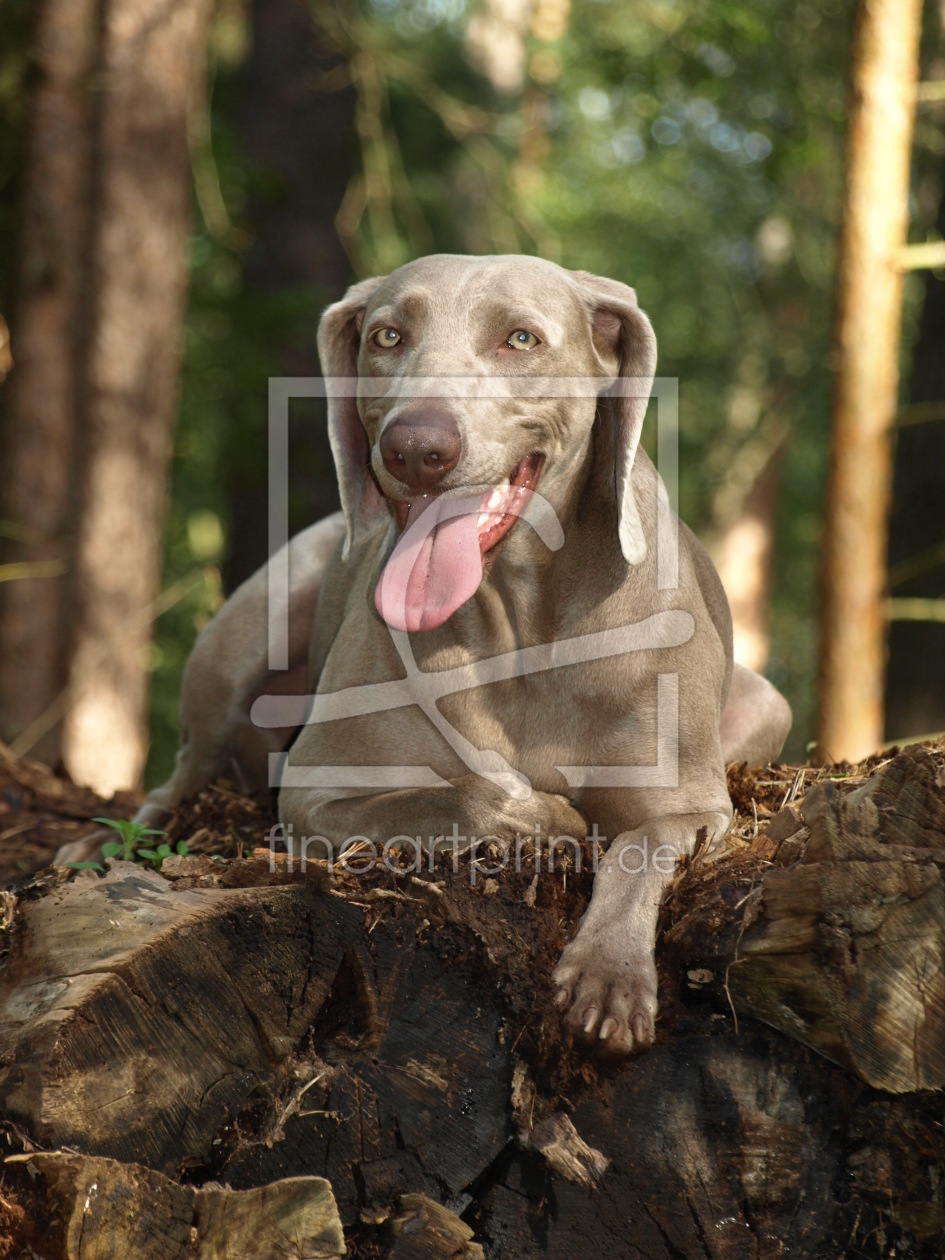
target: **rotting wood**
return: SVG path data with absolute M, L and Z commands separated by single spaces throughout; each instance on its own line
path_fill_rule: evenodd
M 43 1240 L 43 1260 L 199 1260 L 274 1260 L 277 1256 L 302 1260 L 338 1260 L 346 1251 L 341 1224 L 328 1182 L 316 1177 L 289 1178 L 254 1190 L 235 1191 L 222 1187 L 195 1188 L 178 1184 L 159 1173 L 139 1165 L 62 1151 L 9 1157 L 8 1163 L 24 1163 L 44 1178 L 48 1188 L 51 1226 Z
M 824 779 L 796 807 L 788 807 L 749 849 L 775 858 L 775 863 L 760 861 L 741 866 L 742 912 L 735 915 L 730 865 L 707 871 L 701 895 L 666 932 L 666 941 L 687 972 L 706 972 L 739 1013 L 760 1018 L 847 1068 L 872 1085 L 895 1093 L 945 1087 L 945 892 L 941 873 L 945 862 L 945 755 L 916 746 L 897 756 L 877 774 L 851 789 Z
M 142 1071 L 127 1106 L 143 1120 L 127 1141 L 151 1151 L 142 1123 L 168 1108 L 162 1073 L 177 1074 L 186 1099 L 171 1101 L 188 1180 L 254 1191 L 290 1177 L 316 1175 L 330 1180 L 351 1256 L 390 1259 L 415 1236 L 393 1233 L 407 1195 L 423 1195 L 473 1231 L 460 1245 L 479 1247 L 492 1260 L 610 1255 L 675 1260 L 680 1256 L 859 1255 L 877 1260 L 893 1246 L 913 1260 L 939 1260 L 945 1228 L 945 1147 L 941 1098 L 927 1093 L 883 1094 L 807 1046 L 808 1030 L 789 1027 L 790 1037 L 751 1018 L 741 976 L 789 956 L 746 952 L 789 879 L 814 880 L 820 911 L 805 883 L 778 932 L 818 943 L 830 922 L 829 898 L 839 895 L 861 943 L 894 913 L 909 917 L 940 871 L 944 750 L 912 749 L 836 782 L 808 769 L 783 767 L 737 778 L 740 822 L 720 855 L 704 854 L 684 868 L 665 907 L 658 1042 L 648 1054 L 623 1065 L 578 1050 L 564 1038 L 549 983 L 555 953 L 585 905 L 593 873 L 585 869 L 499 871 L 488 888 L 445 866 L 420 873 L 318 871 L 311 885 L 264 852 L 227 864 L 202 856 L 170 861 L 168 881 L 138 868 L 115 870 L 105 880 L 50 871 L 19 887 L 3 980 L 7 996 L 37 992 L 19 973 L 41 940 L 60 1039 L 29 1033 L 3 1071 L 20 1070 L 55 1095 L 78 1047 L 120 1063 L 134 1037 L 157 1085 Z M 81 947 L 44 907 L 77 890 L 112 889 L 117 877 L 141 880 L 142 925 L 137 951 L 114 969 L 136 987 L 118 1003 L 93 1006 L 96 1041 L 77 1039 L 53 993 L 60 953 Z M 259 1035 L 250 1010 L 269 1028 L 306 1025 L 298 1039 L 267 1034 L 265 1064 L 241 1079 L 214 1121 L 191 1061 L 227 1054 L 245 1064 L 244 1038 Z M 169 1000 L 177 1011 L 204 1002 L 189 1051 L 156 1041 Z M 835 1009 L 824 1001 L 825 1049 L 861 1071 L 866 1060 Z M 89 983 L 114 984 L 112 965 L 87 944 Z M 177 902 L 189 908 L 151 938 L 147 915 Z M 109 943 L 101 913 L 76 924 L 77 933 Z M 274 992 L 270 956 L 280 950 L 280 974 L 308 977 Z M 313 937 L 296 929 L 299 903 L 322 925 Z M 867 1013 L 860 1038 L 884 1040 L 884 1025 Z M 47 1108 L 41 1137 L 51 1145 L 60 1115 Z M 139 1014 L 138 1000 L 153 1009 L 153 1022 L 120 1023 Z M 894 872 L 899 901 L 883 902 Z M 822 785 L 804 800 L 803 783 L 819 777 Z M 202 847 L 216 834 L 204 812 Z M 113 1123 L 110 1106 L 85 1118 Z M 227 843 L 232 819 L 227 813 L 217 839 Z M 24 1191 L 22 1180 L 5 1182 L 4 1195 Z M 814 950 L 812 976 L 830 961 Z M 881 939 L 874 956 L 883 960 L 892 941 Z M 173 823 L 193 834 L 194 815 Z M 730 998 L 743 1017 L 734 1026 Z
M 12 948 L 0 989 L 0 1089 L 6 1115 L 27 1124 L 38 1141 L 145 1164 L 172 1173 L 183 1159 L 204 1153 L 225 1116 L 268 1078 L 304 1035 L 321 1006 L 360 915 L 346 904 L 330 904 L 306 885 L 248 890 L 189 890 L 172 894 L 167 880 L 134 864 L 116 862 L 101 880 L 89 872 L 18 909 Z
M 485 1254 L 481 1246 L 473 1242 L 473 1230 L 451 1211 L 422 1194 L 409 1194 L 400 1197 L 400 1213 L 393 1223 L 395 1242 L 387 1260 L 485 1260 Z

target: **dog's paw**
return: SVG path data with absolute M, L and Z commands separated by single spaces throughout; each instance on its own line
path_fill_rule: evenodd
M 580 933 L 565 949 L 553 974 L 557 1004 L 567 1009 L 566 1020 L 579 1040 L 613 1054 L 626 1054 L 648 1048 L 654 1040 L 657 1003 L 657 975 L 652 952 L 620 949 L 620 941 L 602 941 L 599 935 Z
M 70 842 L 60 847 L 52 858 L 51 865 L 65 865 L 71 863 L 80 863 L 89 861 L 102 862 L 102 845 L 110 840 L 115 840 L 115 833 L 104 829 L 99 829 L 77 840 Z

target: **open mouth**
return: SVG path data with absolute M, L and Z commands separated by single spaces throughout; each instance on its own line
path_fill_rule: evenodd
M 504 481 L 483 495 L 480 512 L 475 523 L 482 555 L 494 547 L 509 531 L 522 511 L 537 482 L 544 459 L 544 454 L 536 452 L 523 458 Z M 404 531 L 413 504 L 409 502 L 390 500 L 399 529 Z
M 504 481 L 479 496 L 444 493 L 418 497 L 412 503 L 391 502 L 401 532 L 381 572 L 375 592 L 375 605 L 380 616 L 392 628 L 409 632 L 431 630 L 441 625 L 476 593 L 483 578 L 485 555 L 509 532 L 518 516 L 523 515 L 539 475 L 544 457 L 537 452 L 523 458 Z

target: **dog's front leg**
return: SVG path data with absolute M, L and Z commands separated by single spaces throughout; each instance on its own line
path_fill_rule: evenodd
M 282 787 L 278 806 L 282 823 L 293 828 L 293 839 L 301 845 L 313 837 L 326 841 L 335 849 L 360 836 L 380 847 L 398 836 L 419 837 L 424 846 L 443 836 L 447 841 L 459 835 L 469 842 L 491 837 L 513 846 L 518 836 L 568 836 L 579 842 L 588 834 L 586 818 L 563 796 L 533 790 L 526 799 L 516 799 L 497 786 L 475 774 L 468 774 L 443 787 L 414 788 L 358 795 L 353 791 Z
M 732 812 L 721 805 L 718 811 L 656 817 L 616 836 L 603 858 L 595 880 L 592 898 L 575 937 L 563 952 L 554 974 L 558 1004 L 568 1008 L 567 1019 L 578 1035 L 618 1054 L 646 1048 L 653 1043 L 657 1005 L 657 977 L 653 953 L 660 902 L 680 855 L 691 853 L 700 829 L 707 828 L 711 837 L 724 833 Z

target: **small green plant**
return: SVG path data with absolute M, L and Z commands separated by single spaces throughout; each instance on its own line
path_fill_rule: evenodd
M 165 858 L 175 853 L 180 856 L 186 856 L 189 850 L 186 841 L 179 841 L 173 849 L 165 842 L 156 847 L 136 847 L 144 837 L 165 835 L 163 831 L 149 828 L 140 823 L 130 820 L 95 817 L 92 821 L 103 824 L 118 833 L 120 840 L 102 844 L 102 855 L 104 859 L 113 858 L 143 864 L 150 864 L 159 872 Z M 97 861 L 67 863 L 75 870 L 92 869 L 102 872 L 105 868 Z
M 156 849 L 144 848 L 137 850 L 136 859 L 151 863 L 156 871 L 160 871 L 165 858 L 174 854 L 181 856 L 186 856 L 188 852 L 188 847 L 185 841 L 179 841 L 173 849 L 166 843 L 159 845 Z
M 100 823 L 116 831 L 120 838 L 120 842 L 108 842 L 102 845 L 102 853 L 105 858 L 117 857 L 124 861 L 136 861 L 135 849 L 140 840 L 146 836 L 161 835 L 165 832 L 148 828 L 140 823 L 123 819 L 115 820 L 102 817 L 96 817 L 91 820 Z

